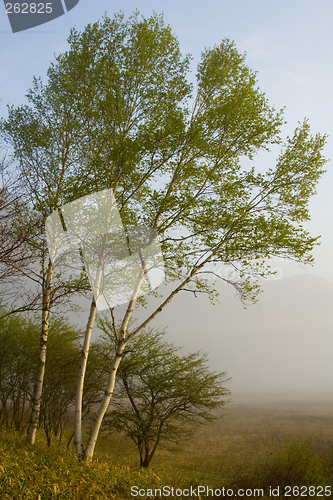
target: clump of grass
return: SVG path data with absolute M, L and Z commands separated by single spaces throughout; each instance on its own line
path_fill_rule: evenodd
M 310 439 L 305 439 L 299 438 L 293 439 L 289 438 L 282 444 L 276 445 L 274 451 L 264 457 L 250 468 L 243 465 L 236 470 L 233 477 L 225 487 L 233 490 L 236 495 L 228 498 L 238 498 L 236 493 L 239 489 L 250 490 L 261 489 L 267 494 L 271 488 L 275 488 L 279 487 L 280 496 L 274 496 L 281 499 L 290 498 L 290 494 L 285 497 L 284 493 L 288 493 L 287 487 L 299 487 L 320 486 L 324 487 L 332 484 L 332 474 L 327 459 L 316 454 L 312 449 Z M 314 495 L 304 489 L 302 498 L 313 498 Z M 331 496 L 325 496 L 325 498 L 331 498 Z

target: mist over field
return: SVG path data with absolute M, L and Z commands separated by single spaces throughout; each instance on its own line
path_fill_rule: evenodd
M 211 365 L 214 370 L 225 370 L 232 379 L 228 385 L 233 392 L 269 390 L 274 391 L 328 391 L 333 389 L 333 367 L 332 363 L 333 341 L 332 309 L 333 299 L 333 283 L 313 275 L 302 274 L 274 281 L 266 282 L 258 303 L 244 309 L 230 286 L 221 284 L 220 304 L 213 306 L 206 297 L 195 298 L 187 294 L 179 296 L 159 320 L 168 324 L 168 335 L 176 344 L 184 344 L 188 350 L 199 349 L 209 349 Z
M 273 398 L 273 393 L 298 393 L 302 400 L 312 393 L 311 399 L 327 399 L 333 388 L 333 365 L 331 361 L 333 349 L 333 325 L 332 321 L 333 283 L 321 277 L 303 272 L 297 275 L 264 282 L 257 303 L 244 309 L 232 286 L 219 282 L 215 284 L 220 294 L 219 303 L 212 305 L 207 297 L 199 294 L 196 299 L 190 292 L 180 292 L 167 307 L 154 319 L 153 326 L 167 328 L 167 338 L 179 346 L 183 346 L 183 352 L 191 352 L 201 349 L 209 352 L 209 358 L 212 370 L 226 371 L 231 379 L 228 383 L 234 402 L 248 394 L 261 393 Z M 145 318 L 151 308 L 146 309 L 138 317 Z M 80 314 L 82 321 L 89 312 L 85 311 Z M 156 300 L 151 299 L 151 306 Z

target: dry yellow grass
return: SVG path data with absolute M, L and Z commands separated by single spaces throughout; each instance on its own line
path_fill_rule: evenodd
M 227 406 L 223 418 L 211 424 L 203 426 L 190 441 L 176 445 L 169 445 L 167 449 L 160 449 L 153 460 L 151 468 L 157 473 L 172 477 L 176 484 L 208 484 L 215 488 L 235 481 L 239 477 L 255 474 L 291 443 L 300 440 L 306 444 L 310 450 L 322 457 L 333 465 L 333 404 L 305 399 L 289 398 L 282 401 L 257 400 L 253 403 L 232 403 Z M 100 442 L 100 449 L 107 449 L 115 456 L 119 453 L 126 456 L 128 461 L 133 465 L 137 464 L 136 450 L 134 444 L 119 436 Z
M 34 472 L 32 462 L 37 456 L 33 451 L 24 447 L 24 436 L 6 437 L 6 445 L 0 445 L 0 463 L 8 472 L 7 477 L 25 491 L 25 495 L 13 494 L 6 481 L 6 474 L 1 475 L 7 490 L 2 490 L 0 480 L 0 498 L 37 498 L 35 493 L 41 494 L 41 500 L 51 498 L 64 499 L 97 500 L 106 498 L 131 499 L 130 488 L 134 481 L 138 486 L 155 488 L 166 484 L 179 488 L 201 485 L 207 485 L 213 488 L 230 487 L 258 488 L 262 485 L 280 485 L 293 481 L 301 487 L 304 481 L 313 481 L 323 485 L 333 483 L 333 405 L 325 401 L 300 400 L 290 398 L 284 400 L 260 399 L 229 404 L 222 419 L 201 428 L 190 441 L 172 445 L 158 450 L 149 470 L 141 472 L 138 466 L 138 455 L 134 444 L 123 436 L 113 435 L 99 440 L 94 463 L 86 474 L 85 483 L 80 483 L 80 477 L 85 474 L 81 464 L 76 464 L 73 452 L 54 447 L 44 453 L 43 436 L 40 431 L 38 442 L 38 473 Z M 57 476 L 61 493 L 51 490 Z M 39 484 L 39 476 L 43 469 L 43 483 Z M 24 469 L 28 475 L 24 479 Z

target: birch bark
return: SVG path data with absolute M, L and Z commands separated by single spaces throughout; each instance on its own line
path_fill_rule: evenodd
M 83 392 L 85 376 L 89 352 L 91 335 L 96 315 L 97 307 L 97 301 L 99 297 L 104 264 L 106 236 L 104 234 L 102 249 L 99 259 L 99 263 L 94 286 L 94 290 L 96 294 L 96 297 L 92 299 L 88 321 L 86 326 L 84 342 L 81 355 L 80 369 L 77 384 L 75 404 L 75 418 L 74 441 L 78 458 L 81 458 L 85 453 L 82 437 L 82 414 Z
M 95 419 L 91 428 L 87 444 L 84 453 L 86 462 L 91 462 L 102 422 L 113 394 L 115 383 L 117 370 L 119 366 L 127 341 L 126 336 L 126 330 L 136 302 L 145 273 L 143 268 L 142 268 L 134 291 L 121 325 L 119 339 L 114 357 L 110 369 L 106 387 L 102 401 L 96 414 Z
M 74 441 L 77 455 L 80 459 L 84 454 L 84 447 L 82 437 L 82 411 L 83 389 L 89 350 L 90 344 L 90 340 L 93 326 L 96 314 L 96 304 L 94 299 L 91 304 L 89 318 L 86 327 L 84 342 L 81 353 L 81 357 L 80 368 L 78 379 L 76 392 L 75 407 L 75 420 Z
M 98 410 L 92 427 L 90 433 L 86 447 L 85 452 L 85 457 L 87 463 L 91 462 L 96 444 L 100 428 L 106 411 L 109 405 L 114 389 L 116 377 L 117 370 L 119 366 L 124 349 L 125 345 L 125 341 L 120 341 L 117 346 L 117 350 L 112 363 L 108 378 L 107 385 L 101 404 Z
M 49 322 L 49 318 L 51 307 L 51 290 L 54 267 L 51 261 L 49 258 L 48 268 L 45 287 L 43 297 L 42 327 L 42 331 L 40 339 L 40 349 L 38 366 L 34 388 L 31 416 L 27 434 L 27 438 L 26 443 L 34 445 L 35 443 L 36 434 L 40 410 L 41 400 L 45 370 L 46 354 Z

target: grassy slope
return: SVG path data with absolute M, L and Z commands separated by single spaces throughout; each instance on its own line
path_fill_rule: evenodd
M 25 435 L 6 430 L 1 431 L 0 460 L 0 499 L 23 499 L 44 500 L 51 499 L 114 500 L 127 500 L 131 498 L 130 489 L 133 484 L 146 489 L 169 485 L 178 488 L 201 485 L 208 485 L 213 488 L 256 488 L 283 485 L 328 485 L 333 483 L 333 406 L 314 407 L 242 405 L 229 405 L 227 411 L 228 415 L 216 423 L 203 427 L 191 441 L 159 450 L 149 470 L 139 470 L 137 453 L 133 444 L 119 436 L 100 439 L 93 464 L 88 467 L 76 460 L 74 452 L 56 446 L 46 449 L 42 432 L 35 447 L 24 447 Z

